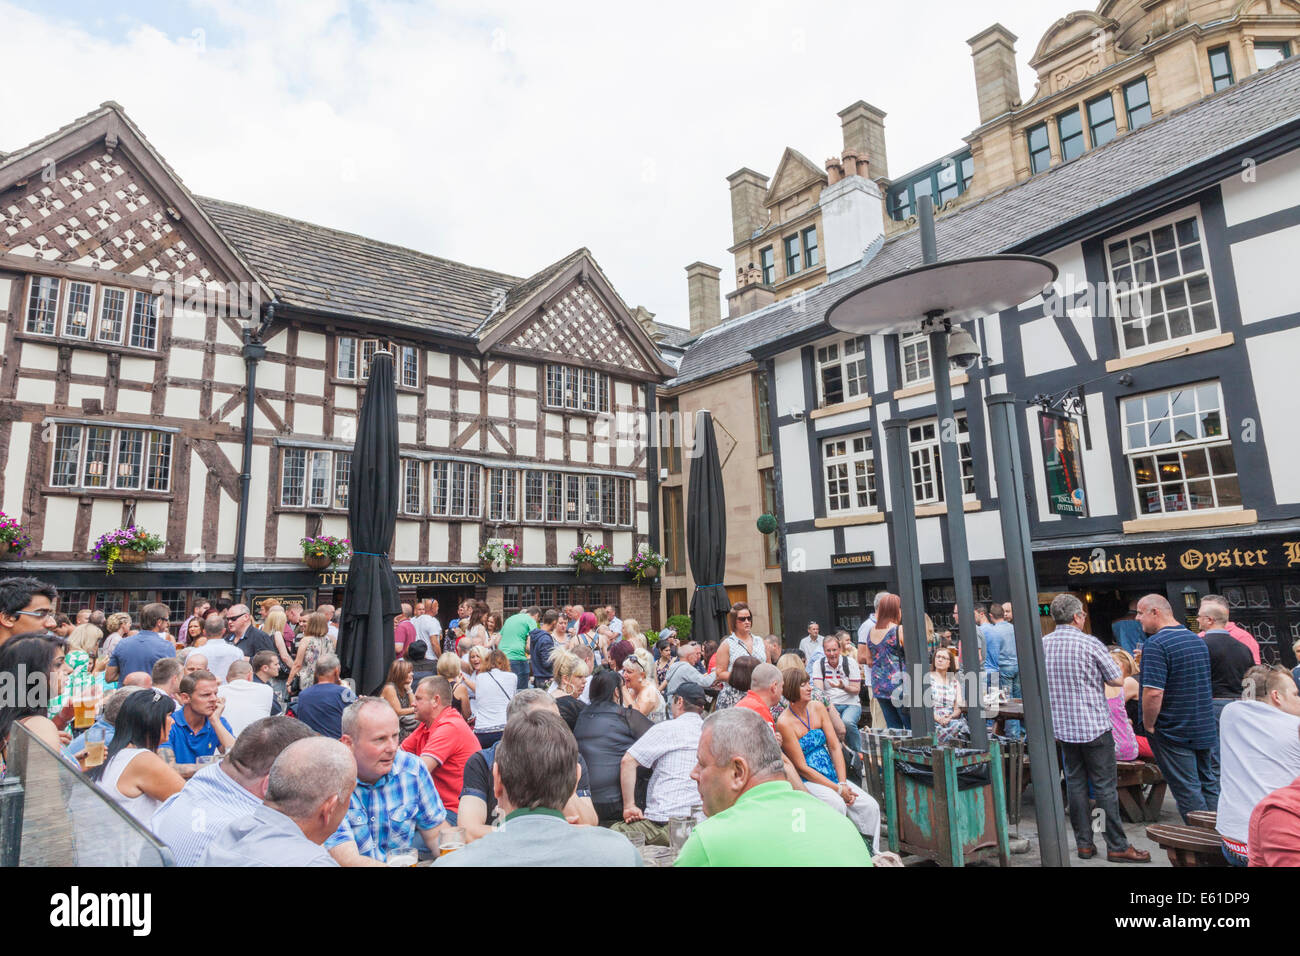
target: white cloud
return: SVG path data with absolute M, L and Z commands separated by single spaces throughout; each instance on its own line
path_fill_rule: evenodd
M 481 266 L 526 276 L 582 245 L 589 247 L 630 305 L 644 304 L 666 322 L 686 323 L 685 264 L 701 259 L 722 266 L 727 289 L 733 269 L 726 175 L 743 165 L 771 175 L 785 145 L 792 145 L 818 163 L 841 149 L 838 110 L 860 98 L 886 110 L 890 171 L 899 174 L 958 147 L 977 121 L 973 72 L 965 39 L 998 19 L 1020 35 L 1021 77 L 1027 98 L 1034 76 L 1023 63 L 1058 12 L 1024 0 L 1007 0 L 985 13 L 953 0 L 908 11 L 891 4 L 691 3 L 642 4 L 459 2 L 437 4 L 271 1 L 177 7 L 84 23 L 43 10 L 38 14 L 0 2 L 0 22 L 23 41 L 5 51 L 10 82 L 0 91 L 0 149 L 31 142 L 109 99 L 118 100 L 193 191 L 356 232 Z

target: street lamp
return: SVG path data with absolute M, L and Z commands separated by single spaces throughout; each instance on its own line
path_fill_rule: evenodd
M 918 203 L 922 265 L 857 289 L 830 306 L 825 319 L 832 327 L 855 335 L 928 331 L 940 441 L 941 474 L 945 500 L 948 550 L 959 614 L 958 629 L 967 686 L 977 686 L 981 669 L 962 496 L 962 479 L 951 392 L 950 363 L 960 369 L 970 368 L 981 355 L 977 344 L 959 323 L 1018 306 L 1056 280 L 1059 271 L 1048 260 L 1020 254 L 938 261 L 932 200 L 926 195 Z M 1036 583 L 1030 551 L 1013 399 L 1008 395 L 990 398 L 990 421 L 994 443 L 994 458 L 1021 676 L 1043 865 L 1068 865 L 1063 809 L 1039 633 L 1036 627 Z M 919 680 L 926 657 L 917 534 L 906 518 L 915 518 L 906 421 L 894 415 L 885 423 L 895 555 L 904 614 L 905 654 Z M 983 719 L 970 720 L 972 744 L 983 750 L 988 743 Z M 918 710 L 926 734 L 933 730 L 933 717 L 927 707 L 913 707 L 914 720 Z M 912 701 L 923 701 L 919 686 L 912 688 Z

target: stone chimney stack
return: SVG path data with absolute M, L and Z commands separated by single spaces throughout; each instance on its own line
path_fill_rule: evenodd
M 846 177 L 857 175 L 866 175 L 865 169 L 849 169 L 846 156 L 852 152 L 860 167 L 868 162 L 872 173 L 877 178 L 888 178 L 888 173 L 884 126 L 885 113 L 864 101 L 860 100 L 838 113 L 842 121 L 843 141 L 843 151 L 846 157 L 844 173 Z
M 686 266 L 689 302 L 689 325 L 691 336 L 697 336 L 721 323 L 720 268 L 701 262 L 696 262 Z
M 1015 44 L 1017 37 L 1000 24 L 996 24 L 967 41 L 972 51 L 976 81 L 980 122 L 984 124 L 1020 105 L 1018 70 L 1015 58 Z
M 747 168 L 742 168 L 727 177 L 730 187 L 733 224 L 733 243 L 738 245 L 747 240 L 767 222 L 767 212 L 763 205 L 763 201 L 768 189 L 768 177 Z

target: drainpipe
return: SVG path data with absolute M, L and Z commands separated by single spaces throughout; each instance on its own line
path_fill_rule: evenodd
M 262 321 L 257 330 L 246 326 L 243 331 L 243 346 L 241 351 L 246 367 L 246 398 L 244 420 L 244 435 L 240 482 L 240 492 L 233 590 L 236 603 L 242 602 L 249 491 L 251 472 L 257 363 L 266 356 L 266 347 L 261 341 L 262 331 L 269 326 L 274 314 L 274 303 L 269 303 L 264 306 Z

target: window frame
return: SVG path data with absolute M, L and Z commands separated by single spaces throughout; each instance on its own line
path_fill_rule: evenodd
M 1192 342 L 1222 334 L 1222 321 L 1215 293 L 1215 280 L 1210 264 L 1210 252 L 1201 209 L 1197 206 L 1149 221 L 1135 228 L 1105 237 L 1103 247 L 1112 323 L 1120 356 L 1125 357 L 1147 354 L 1182 343 Z M 1192 303 L 1189 293 L 1182 306 L 1192 325 L 1191 334 L 1151 341 L 1149 335 L 1153 316 L 1158 314 L 1169 333 L 1170 327 L 1168 318 L 1172 310 L 1163 308 L 1146 316 L 1147 322 L 1140 326 L 1144 340 L 1143 345 L 1128 347 L 1125 341 L 1125 307 L 1120 300 L 1121 280 L 1116 278 L 1117 270 L 1127 268 L 1132 273 L 1132 241 L 1145 235 L 1150 239 L 1149 261 L 1153 271 L 1158 270 L 1160 260 L 1172 253 L 1178 261 L 1180 272 L 1169 280 L 1158 278 L 1139 287 L 1135 282 L 1129 282 L 1124 294 L 1138 296 L 1137 302 L 1148 291 L 1158 293 L 1163 307 L 1163 290 L 1182 282 L 1184 286 L 1203 275 L 1208 286 L 1209 302 L 1214 318 L 1213 326 L 1205 330 L 1196 330 L 1193 309 L 1202 302 Z M 1179 239 L 1179 226 L 1190 219 L 1195 221 L 1202 268 L 1182 273 L 1183 250 L 1192 247 Z M 1172 251 L 1156 252 L 1155 234 L 1166 227 L 1173 228 L 1174 246 Z M 1127 243 L 1129 259 L 1115 266 L 1112 246 L 1121 242 Z
M 763 285 L 774 285 L 776 281 L 775 268 L 775 249 L 774 245 L 769 245 L 759 250 L 760 271 Z
M 898 347 L 899 371 L 901 387 L 909 387 L 933 384 L 933 365 L 930 352 L 930 338 L 929 333 L 921 331 L 898 334 Z M 916 359 L 909 359 L 908 353 L 909 349 L 917 349 Z M 909 375 L 909 365 L 916 365 L 917 375 Z M 924 375 L 918 373 L 922 362 L 929 371 Z M 924 350 L 924 360 L 919 356 L 922 346 Z
M 557 412 L 570 412 L 579 414 L 594 415 L 610 412 L 612 405 L 613 382 L 610 375 L 598 370 L 557 363 L 547 363 L 545 374 L 545 387 L 543 391 L 544 408 Z M 595 387 L 593 407 L 588 407 L 589 383 Z M 553 404 L 557 387 L 561 389 L 563 404 Z
M 913 483 L 914 505 L 928 505 L 947 504 L 946 491 L 943 487 L 940 424 L 936 417 L 909 421 L 908 428 L 909 476 Z M 954 418 L 959 425 L 964 421 L 967 425 L 965 442 L 958 440 L 959 469 L 962 473 L 962 501 L 977 501 L 977 495 L 974 487 L 969 493 L 965 489 L 967 482 L 974 484 L 973 447 L 969 427 L 969 419 L 965 411 L 954 412 Z M 933 487 L 933 494 L 922 495 L 917 486 L 917 471 L 925 466 L 931 469 L 930 483 Z M 934 425 L 934 437 L 917 439 L 912 438 L 912 429 Z M 918 452 L 923 453 L 929 464 L 918 466 L 917 459 Z
M 16 330 L 24 334 L 59 343 L 110 346 L 150 353 L 158 353 L 162 321 L 161 296 L 151 292 L 77 278 L 28 274 L 21 318 L 15 324 Z M 73 291 L 82 288 L 88 290 L 85 335 L 69 333 Z M 121 312 L 116 318 L 117 333 L 115 337 L 104 334 L 104 310 L 111 296 L 121 298 Z M 37 296 L 44 287 L 50 294 Z M 144 318 L 150 319 L 147 324 L 141 325 Z M 41 314 L 33 315 L 38 308 Z
M 825 408 L 870 396 L 870 345 L 867 335 L 840 337 L 816 347 L 814 354 L 815 375 L 817 386 L 818 408 Z M 829 400 L 825 372 L 833 370 L 837 371 L 840 387 L 840 397 L 834 401 Z M 851 346 L 860 346 L 861 351 L 850 354 L 847 349 Z M 861 365 L 860 373 L 852 374 L 849 368 Z M 858 390 L 850 394 L 855 382 Z
M 1293 56 L 1291 40 L 1267 40 L 1255 39 L 1253 46 L 1257 73 L 1273 68 Z M 1278 62 L 1265 66 L 1259 66 L 1259 52 L 1261 48 L 1268 50 L 1275 50 L 1282 54 Z
M 770 387 L 766 373 L 760 369 L 754 376 L 754 404 L 756 415 L 756 449 L 759 456 L 773 453 L 772 433 L 770 412 L 771 408 Z
M 664 554 L 669 567 L 674 570 L 670 573 L 681 574 L 686 573 L 685 558 L 685 522 L 683 485 L 674 485 L 661 487 L 662 523 L 664 538 Z
M 518 470 L 506 468 L 487 468 L 484 483 L 486 491 L 486 520 L 490 522 L 507 523 L 518 523 Z
M 79 493 L 108 493 L 112 498 L 123 494 L 168 495 L 172 493 L 172 471 L 175 455 L 175 439 L 173 433 L 140 426 L 117 426 L 105 424 L 71 423 L 57 423 L 48 473 L 48 488 Z M 101 483 L 93 484 L 88 481 L 91 432 L 103 433 L 96 439 L 104 442 L 103 455 L 95 455 L 102 464 Z M 123 461 L 123 444 L 128 435 L 139 435 L 139 445 L 130 462 Z M 67 458 L 65 436 L 75 433 L 76 437 L 72 459 Z M 159 470 L 158 456 L 161 452 L 163 456 L 163 481 L 156 477 Z M 122 475 L 121 470 L 124 465 L 133 469 L 131 476 Z
M 872 514 L 879 512 L 879 492 L 876 479 L 875 447 L 871 429 L 866 429 L 861 432 L 824 438 L 820 443 L 823 499 L 828 517 L 839 517 Z M 866 478 L 866 504 L 861 504 L 858 499 L 863 493 L 859 486 L 861 478 Z M 834 490 L 832 484 L 844 482 L 842 491 Z M 843 497 L 848 503 L 842 506 L 834 503 Z M 859 442 L 865 442 L 867 447 L 859 449 L 854 446 Z M 832 475 L 832 469 L 843 470 L 843 474 Z M 843 446 L 842 453 L 837 447 Z
M 1227 423 L 1222 380 L 1205 380 L 1125 397 L 1120 401 L 1121 452 L 1125 459 L 1135 516 L 1139 520 L 1157 519 L 1180 514 L 1230 513 L 1243 510 L 1245 506 L 1240 480 L 1240 469 Z M 1166 486 L 1173 486 L 1176 480 L 1162 481 L 1157 473 L 1161 466 L 1160 458 L 1177 453 L 1179 476 L 1176 481 L 1188 506 L 1181 509 L 1167 507 Z M 1131 440 L 1131 429 L 1148 427 L 1156 423 L 1168 423 L 1169 440 L 1136 446 Z M 1202 435 L 1210 409 L 1201 407 L 1201 392 L 1208 386 L 1214 386 L 1217 403 L 1213 410 L 1218 415 L 1218 435 Z M 1209 481 L 1214 504 L 1206 508 L 1192 507 L 1191 484 Z M 1197 437 L 1180 441 L 1174 436 L 1178 418 L 1195 417 L 1197 424 Z M 1188 477 L 1184 455 L 1201 451 L 1205 457 L 1205 474 Z M 1232 456 L 1232 472 L 1214 471 L 1212 450 L 1227 448 Z M 1221 505 L 1219 479 L 1229 479 L 1236 485 L 1237 503 Z M 1163 398 L 1167 412 L 1157 419 L 1149 419 L 1147 407 L 1151 398 Z M 1138 482 L 1138 465 L 1141 458 L 1149 459 L 1153 467 L 1153 481 Z M 1177 395 L 1190 392 L 1193 410 L 1175 414 Z M 1145 488 L 1148 495 L 1153 489 L 1161 506 L 1158 512 L 1145 510 L 1142 497 Z M 1129 409 L 1141 405 L 1141 421 L 1131 420 Z
M 1025 135 L 1031 175 L 1036 175 L 1051 168 L 1051 141 L 1047 123 L 1045 120 L 1025 129 Z M 1043 145 L 1039 148 L 1034 147 L 1034 134 L 1041 131 L 1044 138 Z M 1039 156 L 1043 161 L 1040 167 L 1038 160 Z
M 1084 111 L 1087 124 L 1088 136 L 1091 147 L 1095 149 L 1115 139 L 1118 134 L 1117 118 L 1112 94 L 1108 91 L 1084 103 Z M 1094 122 L 1093 109 L 1103 103 L 1108 104 L 1110 111 L 1110 117 L 1099 122 Z M 1106 126 L 1108 122 L 1111 128 L 1110 135 L 1099 141 L 1097 133 L 1098 128 Z
M 1122 90 L 1128 131 L 1134 130 L 1150 123 L 1154 118 L 1154 111 L 1150 96 L 1150 85 L 1147 75 L 1143 75 L 1123 85 Z M 1144 101 L 1135 105 L 1130 98 L 1130 92 L 1141 86 L 1145 97 Z M 1134 114 L 1146 109 L 1146 118 L 1140 122 L 1134 122 Z
M 777 491 L 775 477 L 775 467 L 759 469 L 760 498 L 764 512 L 776 516 L 777 512 Z M 780 552 L 780 530 L 762 536 L 765 542 L 764 551 L 765 568 L 777 568 L 781 567 Z
M 304 446 L 281 446 L 280 451 L 280 492 L 278 508 L 283 509 L 305 509 L 314 512 L 326 511 L 333 512 L 347 511 L 352 452 L 339 449 Z M 299 458 L 302 462 L 301 485 L 301 501 L 286 501 L 286 470 L 290 462 Z M 316 496 L 313 490 L 314 465 L 319 461 L 325 462 L 320 473 L 324 480 L 325 496 Z
M 798 275 L 802 270 L 802 256 L 799 233 L 797 232 L 789 236 L 783 237 L 783 250 L 785 266 L 785 274 L 787 278 Z
M 804 266 L 805 270 L 816 268 L 820 265 L 819 245 L 817 239 L 817 230 L 815 225 L 804 229 L 800 232 Z M 809 241 L 810 234 L 813 239 L 810 245 Z
M 1057 114 L 1055 118 L 1061 162 L 1066 163 L 1078 158 L 1088 151 L 1089 146 L 1085 129 L 1085 118 L 1080 107 L 1076 105 Z M 1078 122 L 1078 131 L 1067 136 L 1063 126 L 1064 121 L 1071 118 Z M 1079 145 L 1078 152 L 1073 155 L 1068 155 L 1067 148 L 1067 141 L 1072 143 L 1077 140 Z
M 1235 74 L 1232 64 L 1230 44 L 1223 44 L 1206 50 L 1206 55 L 1211 81 L 1212 92 L 1218 92 L 1235 84 Z M 1222 70 L 1216 68 L 1216 57 L 1221 57 Z

